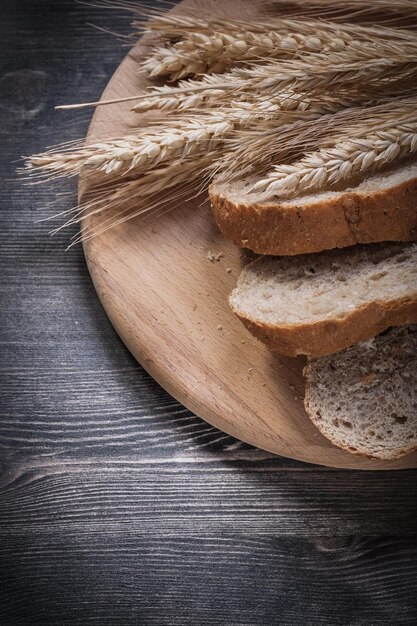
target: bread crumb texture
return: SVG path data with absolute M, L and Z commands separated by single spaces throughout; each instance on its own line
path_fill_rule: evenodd
M 417 325 L 410 325 L 391 330 L 371 340 L 365 341 L 337 354 L 310 360 L 305 372 L 307 380 L 305 404 L 307 412 L 320 431 L 336 445 L 351 452 L 381 459 L 395 459 L 417 449 Z
M 231 294 L 230 303 L 234 311 L 254 321 L 272 325 L 313 323 L 322 320 L 343 318 L 354 310 L 375 301 L 394 302 L 406 298 L 417 298 L 417 244 L 398 243 L 367 245 L 297 257 L 261 257 L 245 267 L 240 276 L 236 288 Z

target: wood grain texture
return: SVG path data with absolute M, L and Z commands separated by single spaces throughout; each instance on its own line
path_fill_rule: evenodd
M 2 0 L 0 7 L 0 85 L 9 85 L 0 91 L 0 259 L 2 274 L 0 293 L 0 626 L 172 625 L 317 626 L 412 626 L 416 623 L 417 471 L 357 472 L 314 466 L 267 453 L 237 441 L 201 420 L 161 389 L 131 356 L 114 331 L 96 295 L 80 247 L 64 251 L 74 228 L 50 239 L 47 232 L 61 221 L 34 223 L 38 219 L 72 207 L 76 202 L 76 182 L 30 188 L 15 178 L 14 169 L 19 156 L 86 134 L 90 113 L 54 113 L 54 104 L 98 98 L 126 52 L 114 38 L 91 28 L 90 23 L 122 33 L 129 32 L 128 20 L 118 12 L 78 5 L 71 0 Z
M 268 451 L 306 461 L 330 466 L 360 469 L 397 469 L 417 467 L 417 453 L 392 461 L 377 461 L 353 455 L 334 446 L 318 432 L 305 413 L 303 403 L 304 390 L 303 359 L 291 359 L 271 354 L 264 345 L 254 340 L 229 309 L 227 299 L 236 282 L 243 263 L 240 250 L 220 235 L 208 205 L 200 197 L 182 206 L 172 205 L 167 213 L 147 225 L 139 218 L 124 223 L 85 243 L 84 247 L 90 271 L 100 298 L 116 330 L 136 358 L 166 390 L 191 410 L 221 430 Z M 130 52 L 110 81 L 102 97 L 109 100 L 131 95 L 145 88 L 149 83 L 140 71 L 140 62 L 148 50 L 146 46 L 151 41 L 148 37 Z M 140 125 L 140 116 L 131 112 L 131 102 L 97 108 L 88 135 L 90 140 L 100 139 Z M 174 10 L 197 15 L 215 14 L 227 17 L 256 16 L 256 5 L 250 0 L 234 0 L 226 3 L 222 0 L 183 0 Z M 105 211 L 85 220 L 86 225 L 98 228 L 107 217 Z M 89 181 L 83 180 L 80 191 L 81 200 L 91 189 Z M 207 257 L 211 250 L 222 255 L 220 262 L 210 262 Z
M 17 576 L 13 581 L 4 613 L 10 624 L 28 624 L 21 619 L 23 602 L 30 607 L 33 623 L 77 624 L 143 624 L 147 626 L 226 625 L 252 626 L 256 624 L 300 626 L 300 600 L 304 615 L 302 622 L 309 626 L 324 626 L 361 624 L 375 626 L 380 624 L 411 625 L 416 616 L 413 596 L 416 582 L 405 564 L 406 553 L 416 558 L 417 546 L 410 547 L 398 539 L 375 540 L 344 537 L 337 540 L 294 539 L 278 537 L 259 537 L 255 539 L 243 535 L 226 533 L 221 538 L 204 534 L 204 539 L 184 537 L 142 538 L 128 531 L 121 533 L 68 533 L 64 544 L 61 536 L 51 533 L 22 537 L 31 540 L 24 556 L 18 554 L 9 546 L 0 546 L 0 556 L 14 559 L 15 571 L 38 561 L 24 587 Z M 394 604 L 397 608 L 390 623 L 386 607 Z M 43 557 L 45 550 L 50 556 L 47 566 Z M 64 580 L 60 578 L 63 568 L 69 573 Z M 35 587 L 37 595 L 30 593 Z

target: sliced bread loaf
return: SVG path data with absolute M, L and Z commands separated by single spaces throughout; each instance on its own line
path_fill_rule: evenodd
M 399 328 L 357 345 L 337 354 L 310 360 L 305 370 L 307 382 L 305 404 L 307 412 L 318 429 L 334 444 L 354 453 L 382 459 L 394 459 L 417 449 L 417 325 Z
M 358 342 L 375 336 L 389 327 L 417 322 L 417 243 L 387 243 L 349 248 L 296 257 L 260 257 L 245 267 L 229 300 L 232 309 L 250 331 L 273 350 L 291 356 L 302 354 L 313 356 L 321 356 L 342 350 Z
M 334 191 L 329 191 L 301 196 L 291 200 L 270 199 L 264 194 L 248 192 L 257 179 L 249 178 L 231 183 L 213 183 L 209 191 L 215 218 L 224 236 L 239 245 L 260 254 L 279 255 L 296 255 L 349 246 L 359 243 L 367 243 L 385 241 L 408 241 L 417 239 L 417 160 L 395 166 L 387 171 L 375 174 L 362 181 L 354 181 L 352 187 Z

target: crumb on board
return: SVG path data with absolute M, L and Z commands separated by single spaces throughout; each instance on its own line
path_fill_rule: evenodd
M 228 267 L 226 267 L 226 273 L 230 274 L 232 272 L 232 268 Z
M 211 262 L 218 262 L 224 255 L 222 252 L 216 253 L 217 252 L 208 251 L 207 255 L 207 259 Z
M 197 308 L 197 304 L 194 304 L 193 309 L 194 313 L 195 312 Z
M 218 326 L 217 324 L 217 330 L 221 331 L 222 329 L 223 331 L 223 327 L 220 323 Z

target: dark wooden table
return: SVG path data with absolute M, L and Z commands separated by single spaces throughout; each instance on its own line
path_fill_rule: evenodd
M 234 440 L 201 421 L 164 392 L 131 357 L 112 328 L 96 296 L 79 246 L 64 252 L 73 229 L 49 238 L 48 231 L 61 222 L 35 222 L 76 204 L 76 182 L 30 187 L 15 178 L 16 160 L 45 146 L 84 136 L 90 113 L 55 113 L 55 104 L 97 99 L 125 53 L 116 38 L 91 27 L 88 22 L 122 33 L 129 32 L 128 18 L 119 12 L 77 5 L 71 0 L 0 0 L 0 110 L 1 294 L 0 545 L 0 626 L 29 625 L 240 625 L 396 626 L 417 624 L 417 572 L 416 471 L 367 473 L 326 469 L 275 457 Z

